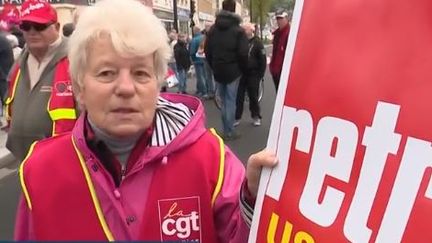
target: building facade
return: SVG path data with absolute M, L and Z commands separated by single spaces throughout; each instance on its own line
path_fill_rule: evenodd
M 204 29 L 206 23 L 210 23 L 214 22 L 217 11 L 222 8 L 222 0 L 195 0 L 195 13 L 192 17 L 194 24 Z M 90 6 L 99 0 L 46 0 L 49 2 L 57 9 L 59 22 L 63 25 L 72 21 L 74 11 L 79 7 L 86 6 Z M 164 24 L 168 31 L 174 28 L 174 8 L 173 4 L 174 0 L 139 0 L 144 4 L 152 9 L 155 14 Z M 191 0 L 177 0 L 177 12 L 179 32 L 189 34 L 192 32 L 190 26 L 191 24 Z M 19 7 L 26 0 L 0 0 L 0 10 L 6 1 Z M 240 15 L 244 15 L 242 9 L 242 2 L 245 0 L 237 0 L 236 13 Z
M 179 32 L 182 33 L 190 33 L 190 0 L 177 0 L 177 12 L 179 28 Z
M 198 22 L 196 23 L 200 28 L 204 28 L 206 23 L 210 23 L 214 22 L 215 16 L 215 12 L 214 5 L 212 0 L 197 0 L 198 2 L 197 15 L 198 13 Z
M 165 26 L 168 31 L 174 29 L 174 0 L 152 0 L 151 6 L 156 16 L 163 22 Z M 177 9 L 178 29 L 180 33 L 190 33 L 189 27 L 190 23 L 190 0 L 177 0 Z

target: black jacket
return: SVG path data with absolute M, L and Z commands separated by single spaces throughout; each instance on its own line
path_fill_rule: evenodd
M 191 62 L 189 52 L 187 48 L 187 44 L 184 42 L 180 40 L 178 40 L 176 44 L 174 46 L 174 56 L 176 63 L 178 69 L 182 69 L 188 71 L 191 65 Z
M 249 40 L 248 64 L 248 69 L 247 74 L 250 76 L 256 76 L 260 78 L 264 76 L 267 64 L 267 62 L 265 50 L 263 45 L 261 41 L 258 37 L 255 36 Z
M 12 52 L 12 47 L 4 34 L 0 32 L 0 81 L 2 82 L 6 82 L 8 74 L 13 64 L 14 60 L 13 51 Z
M 248 53 L 248 40 L 243 30 L 239 25 L 241 21 L 239 16 L 230 12 L 222 10 L 216 17 L 215 25 L 209 31 L 205 47 L 206 58 L 214 74 L 215 81 L 220 83 L 227 84 L 246 73 L 247 69 Z

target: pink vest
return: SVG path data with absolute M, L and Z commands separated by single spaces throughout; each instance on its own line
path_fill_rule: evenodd
M 115 240 L 105 220 L 86 165 L 70 134 L 65 134 L 36 143 L 30 150 L 28 159 L 24 160 L 20 170 L 21 183 L 26 200 L 31 211 L 36 240 Z M 211 132 L 207 132 L 195 143 L 187 148 L 169 155 L 167 163 L 155 162 L 160 164 L 153 176 L 147 203 L 143 213 L 143 217 L 140 235 L 133 236 L 133 240 L 174 241 L 180 240 L 212 243 L 218 241 L 213 220 L 214 216 L 212 207 L 215 199 L 220 191 L 223 180 L 224 158 L 225 151 L 222 140 Z

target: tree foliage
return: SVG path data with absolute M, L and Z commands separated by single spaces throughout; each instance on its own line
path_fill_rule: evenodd
M 259 23 L 261 34 L 261 38 L 262 36 L 262 30 L 266 22 L 268 17 L 268 13 L 270 9 L 272 2 L 268 0 L 250 0 L 252 5 L 252 21 L 256 23 Z
M 249 4 L 252 4 L 252 13 L 250 13 L 252 16 L 252 20 L 254 23 L 258 23 L 260 26 L 261 34 L 261 38 L 262 36 L 262 32 L 263 28 L 269 17 L 268 13 L 270 12 L 274 12 L 279 9 L 282 8 L 288 10 L 292 10 L 294 7 L 295 0 L 249 0 Z
M 270 11 L 273 12 L 281 8 L 288 10 L 293 10 L 294 6 L 295 0 L 273 0 L 269 2 L 271 2 Z

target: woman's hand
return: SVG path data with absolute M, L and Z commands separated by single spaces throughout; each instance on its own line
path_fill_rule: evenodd
M 265 149 L 257 153 L 251 155 L 248 160 L 247 164 L 246 173 L 248 190 L 255 199 L 258 192 L 259 183 L 262 167 L 267 167 L 271 168 L 275 166 L 279 162 L 276 157 L 275 153 L 271 152 Z

